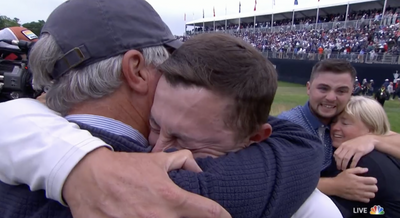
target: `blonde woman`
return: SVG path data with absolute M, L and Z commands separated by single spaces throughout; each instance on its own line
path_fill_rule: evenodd
M 400 218 L 400 160 L 376 150 L 373 151 L 361 158 L 357 166 L 361 168 L 366 168 L 369 170 L 363 175 L 376 178 L 378 189 L 374 196 L 369 203 L 363 203 L 344 199 L 336 197 L 332 197 L 332 199 L 340 210 L 345 218 L 350 217 L 368 217 L 371 209 L 374 205 L 382 207 L 385 214 L 383 217 L 389 218 L 393 217 Z M 343 142 L 366 134 L 389 135 L 394 133 L 390 131 L 390 125 L 386 114 L 383 108 L 377 101 L 361 96 L 354 96 L 347 105 L 344 112 L 335 119 L 331 126 L 331 137 L 335 148 L 339 147 Z M 331 176 L 337 176 L 341 171 L 333 172 Z M 367 208 L 367 214 L 362 214 L 363 209 L 356 208 Z

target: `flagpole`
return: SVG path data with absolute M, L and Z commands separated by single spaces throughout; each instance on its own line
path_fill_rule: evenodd
M 298 5 L 298 1 L 296 0 L 295 0 L 293 8 L 292 23 L 292 25 L 291 30 L 293 28 L 294 24 L 295 10 L 295 5 Z
M 348 17 L 349 11 L 349 5 L 350 1 L 348 1 L 347 6 L 346 12 L 345 23 L 345 29 L 347 26 Z
M 292 22 L 292 27 L 290 28 L 293 28 L 294 23 L 294 19 L 295 9 L 293 9 Z
M 255 32 L 256 26 L 256 16 L 254 14 L 254 21 L 253 28 Z
M 193 26 L 195 34 L 196 34 L 196 25 L 197 24 L 193 23 Z M 192 12 L 192 21 L 194 21 L 194 12 Z
M 240 33 L 241 27 L 241 19 L 239 14 L 239 21 L 238 30 Z
M 202 18 L 204 19 L 202 19 L 203 21 L 202 31 L 204 34 L 205 30 L 205 26 L 204 17 L 205 19 L 204 14 L 204 7 L 203 9 L 203 14 Z
M 187 27 L 186 22 L 186 13 L 184 13 L 184 24 L 185 22 L 184 31 L 184 36 L 186 36 L 186 31 Z
M 238 23 L 239 21 L 238 26 L 238 30 L 236 31 L 240 32 L 240 31 L 241 27 L 240 29 L 241 25 L 241 19 L 240 15 L 241 11 L 241 1 L 239 1 L 239 19 Z
M 272 8 L 271 23 L 271 32 L 272 30 L 274 19 L 274 10 L 275 0 L 272 0 Z
M 225 2 L 226 7 L 225 5 L 225 25 L 224 32 L 228 31 L 227 30 L 227 5 Z
M 387 5 L 387 0 L 385 0 L 384 5 L 382 16 L 382 17 L 380 25 L 382 25 L 383 20 L 386 19 L 385 16 L 386 9 Z
M 320 8 L 319 4 L 319 0 L 318 1 L 317 13 L 316 20 L 316 30 L 318 27 L 319 13 L 319 6 Z
M 203 25 L 202 30 L 204 34 L 205 30 L 205 26 L 204 17 L 205 19 L 204 14 L 204 7 L 203 9 Z
M 253 28 L 254 32 L 256 28 L 256 14 L 254 14 Z M 256 10 L 257 0 L 255 0 L 254 13 L 256 13 Z
M 216 32 L 215 25 L 215 5 L 213 8 L 213 31 Z

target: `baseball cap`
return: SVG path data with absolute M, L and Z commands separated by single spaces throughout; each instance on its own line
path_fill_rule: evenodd
M 144 48 L 156 46 L 165 46 L 169 48 L 176 49 L 183 43 L 173 35 L 168 27 L 151 5 L 144 0 L 68 0 L 59 6 L 51 13 L 42 29 L 41 34 L 46 33 L 52 35 L 64 54 L 56 63 L 52 75 L 55 80 L 59 78 L 73 68 L 80 68 L 111 57 L 124 53 L 129 50 L 133 49 L 140 50 Z

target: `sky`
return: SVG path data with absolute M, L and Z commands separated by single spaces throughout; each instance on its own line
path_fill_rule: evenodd
M 186 21 L 201 19 L 203 15 L 203 10 L 204 8 L 205 17 L 213 17 L 213 8 L 215 8 L 216 17 L 225 15 L 238 14 L 239 6 L 239 0 L 147 0 L 155 9 L 160 15 L 164 21 L 175 35 L 183 35 L 185 27 L 184 15 L 186 14 Z M 23 23 L 40 20 L 46 20 L 50 13 L 59 5 L 66 0 L 0 0 L 1 7 L 0 10 L 0 15 L 4 15 L 11 18 L 17 17 Z M 294 7 L 294 0 L 257 0 L 257 11 L 284 10 L 282 9 L 292 10 L 296 7 L 311 7 L 325 4 L 340 3 L 347 4 L 348 0 L 320 0 L 319 4 L 317 0 L 298 0 L 299 5 Z M 255 0 L 241 0 L 241 13 L 253 13 L 254 9 Z M 350 0 L 352 2 L 359 2 L 364 0 Z M 273 1 L 275 1 L 275 5 L 273 8 Z

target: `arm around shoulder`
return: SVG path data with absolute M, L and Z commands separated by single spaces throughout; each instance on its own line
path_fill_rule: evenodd
M 172 172 L 168 174 L 177 185 L 189 191 L 209 198 L 219 203 L 234 217 L 261 217 L 264 212 L 273 208 L 275 217 L 289 217 L 295 212 L 314 190 L 317 184 L 322 163 L 321 152 L 318 138 L 308 133 L 301 127 L 286 121 L 271 117 L 268 122 L 273 127 L 273 133 L 270 138 L 258 144 L 254 144 L 247 148 L 215 159 L 210 158 L 198 160 L 199 166 L 203 169 L 204 173 L 195 173 L 181 170 Z M 273 197 L 274 193 L 280 193 L 278 198 Z
M 335 178 L 333 177 L 327 177 L 325 178 L 320 178 L 318 184 L 317 188 L 323 193 L 326 195 L 330 196 L 334 196 L 337 195 L 337 192 L 335 184 Z
M 375 145 L 375 149 L 379 151 L 390 155 L 399 159 L 400 159 L 400 134 L 393 132 L 391 132 L 387 135 L 373 135 L 374 145 Z
M 274 189 L 276 169 L 275 158 L 273 158 L 273 152 L 267 147 L 270 159 L 261 154 L 265 151 L 259 146 L 251 146 L 241 151 L 217 158 L 210 158 L 198 159 L 197 162 L 204 172 L 198 173 L 182 170 L 173 171 L 169 173 L 171 179 L 180 187 L 191 192 L 211 199 L 215 201 L 225 208 L 233 217 L 241 218 L 254 217 L 262 217 L 264 209 L 267 207 Z
M 67 121 L 38 101 L 31 99 L 19 99 L 0 104 L 0 110 L 2 115 L 0 117 L 0 140 L 0 169 L 8 169 L 0 171 L 0 181 L 13 185 L 22 184 L 27 184 L 32 190 L 45 189 L 47 197 L 62 202 L 61 194 L 63 185 L 67 177 L 76 164 L 87 154 L 97 148 L 105 146 L 104 142 L 94 137 L 87 131 L 80 130 L 78 126 Z

